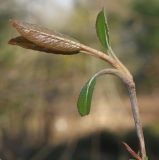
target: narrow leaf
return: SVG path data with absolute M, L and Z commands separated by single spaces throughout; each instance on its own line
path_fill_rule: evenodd
M 101 12 L 99 12 L 98 16 L 97 14 L 96 25 L 96 29 L 97 35 L 102 45 L 105 49 L 108 49 L 109 45 L 109 33 L 107 21 L 106 16 L 103 8 Z
M 94 75 L 84 86 L 81 91 L 78 99 L 77 105 L 78 111 L 82 117 L 83 116 L 88 115 L 90 111 L 91 103 L 93 92 L 96 82 L 96 78 Z

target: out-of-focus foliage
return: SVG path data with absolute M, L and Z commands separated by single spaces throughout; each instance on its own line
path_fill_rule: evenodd
M 40 10 L 47 1 L 37 0 L 22 1 L 14 0 L 2 0 L 0 6 L 0 158 L 4 159 L 27 159 L 31 158 L 40 160 L 49 159 L 53 159 L 55 154 L 58 158 L 65 159 L 67 155 L 69 160 L 73 154 L 73 159 L 91 159 L 91 153 L 98 158 L 107 156 L 110 159 L 116 159 L 120 154 L 123 159 L 123 154 L 120 149 L 119 139 L 113 134 L 104 134 L 103 138 L 99 140 L 100 135 L 95 136 L 95 138 L 81 138 L 69 145 L 71 137 L 76 133 L 72 133 L 72 128 L 78 131 L 83 127 L 87 128 L 91 122 L 88 120 L 82 119 L 78 128 L 67 126 L 67 121 L 61 120 L 59 124 L 56 120 L 64 115 L 69 119 L 73 117 L 69 122 L 75 123 L 78 118 L 76 107 L 76 101 L 82 85 L 89 77 L 99 69 L 107 67 L 102 61 L 80 54 L 76 56 L 68 56 L 70 57 L 51 55 L 30 51 L 16 47 L 10 46 L 7 43 L 10 38 L 16 35 L 15 31 L 10 28 L 8 21 L 10 18 L 23 19 L 29 22 L 39 23 L 48 28 L 52 28 L 76 38 L 83 43 L 98 49 L 102 49 L 97 39 L 95 31 L 95 21 L 97 14 L 102 7 L 105 6 L 110 26 L 111 43 L 116 53 L 125 64 L 134 72 L 139 92 L 140 90 L 144 93 L 154 92 L 158 100 L 158 95 L 156 94 L 159 90 L 159 73 L 158 34 L 159 3 L 158 0 L 132 0 L 130 5 L 127 0 L 112 0 L 103 2 L 88 0 L 79 0 L 73 1 L 72 10 L 67 17 L 67 21 L 61 18 L 66 12 L 57 7 L 57 18 L 53 21 L 49 21 L 53 18 L 46 18 L 53 16 L 52 11 L 48 11 L 49 15 L 43 15 L 47 10 Z M 125 110 L 124 103 L 117 91 L 115 87 L 105 79 L 97 86 L 95 102 L 100 102 L 100 97 L 106 100 L 104 104 L 104 111 L 108 109 L 114 109 L 114 105 L 122 107 L 112 113 L 119 113 Z M 154 137 L 154 130 L 150 128 L 153 131 L 149 145 L 149 152 L 154 160 L 158 158 L 158 152 L 154 149 L 158 149 L 158 128 L 154 129 L 156 134 Z M 152 118 L 158 117 L 157 106 L 155 109 L 156 102 L 150 102 L 147 108 L 152 109 L 151 113 L 144 108 L 142 117 L 147 117 L 142 121 L 146 122 L 148 116 Z M 66 140 L 67 144 L 63 143 L 57 146 L 51 146 L 61 139 L 55 137 L 60 135 Z M 115 117 L 114 122 L 110 122 L 106 119 L 107 124 L 103 126 L 112 126 L 118 117 Z M 121 136 L 124 124 L 116 128 Z M 100 119 L 98 124 L 102 124 L 105 116 L 95 117 Z M 115 98 L 121 99 L 122 104 L 116 103 Z M 97 119 L 93 119 L 93 128 Z M 65 133 L 65 129 L 69 129 L 69 134 Z M 60 25 L 60 22 L 63 22 L 59 29 L 56 24 Z M 130 121 L 125 118 L 123 123 Z M 125 117 L 126 111 L 120 119 Z M 32 9 L 36 4 L 36 10 Z M 110 103 L 113 106 L 107 108 Z M 97 109 L 98 105 L 93 107 Z M 155 116 L 150 115 L 152 112 Z M 113 82 L 111 78 L 109 82 Z M 110 117 L 114 117 L 111 113 Z
M 144 59 L 143 65 L 139 71 L 137 78 L 136 76 L 137 84 L 139 90 L 150 91 L 156 90 L 157 91 L 159 87 L 159 69 L 158 71 L 159 65 L 158 61 L 159 59 L 159 43 L 158 45 L 159 39 L 159 1 L 157 0 L 143 0 L 137 1 L 135 0 L 133 5 L 134 15 L 134 27 L 135 25 L 137 29 L 136 32 L 136 43 L 138 48 L 138 52 L 141 56 L 142 57 L 139 57 Z
M 159 39 L 159 1 L 157 0 L 141 0 L 139 1 L 135 0 L 134 2 L 134 6 L 133 8 L 136 14 L 137 21 L 136 22 L 136 23 L 140 23 L 140 29 L 138 33 L 137 40 L 137 42 L 141 52 L 141 54 L 159 54 L 159 43 L 158 45 Z

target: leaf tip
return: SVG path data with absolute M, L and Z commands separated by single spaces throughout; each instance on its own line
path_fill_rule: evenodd
M 80 98 L 78 98 L 77 105 L 78 112 L 81 117 L 83 117 L 89 114 L 88 112 L 85 112 L 81 109 L 84 107 L 81 107 L 81 105 L 80 100 L 81 102 Z
M 9 19 L 9 23 L 14 27 L 16 27 L 18 23 L 17 20 L 13 19 Z
M 88 115 L 89 114 L 84 114 L 79 111 L 78 111 L 81 117 L 84 117 Z

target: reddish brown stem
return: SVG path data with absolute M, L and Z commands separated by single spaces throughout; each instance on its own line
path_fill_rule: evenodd
M 141 157 L 139 157 L 137 153 L 131 149 L 131 147 L 127 144 L 123 142 L 122 144 L 123 144 L 126 149 L 131 155 L 131 156 L 137 160 L 142 160 Z

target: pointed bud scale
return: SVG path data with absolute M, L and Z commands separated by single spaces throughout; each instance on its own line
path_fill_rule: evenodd
M 65 54 L 67 55 L 79 53 L 80 49 L 80 45 L 79 43 L 65 37 L 61 34 L 39 26 L 37 25 L 27 23 L 14 20 L 12 20 L 10 21 L 13 27 L 19 32 L 21 36 L 10 40 L 9 43 L 10 44 L 18 45 L 24 48 L 30 49 L 47 52 L 50 53 L 61 54 Z

